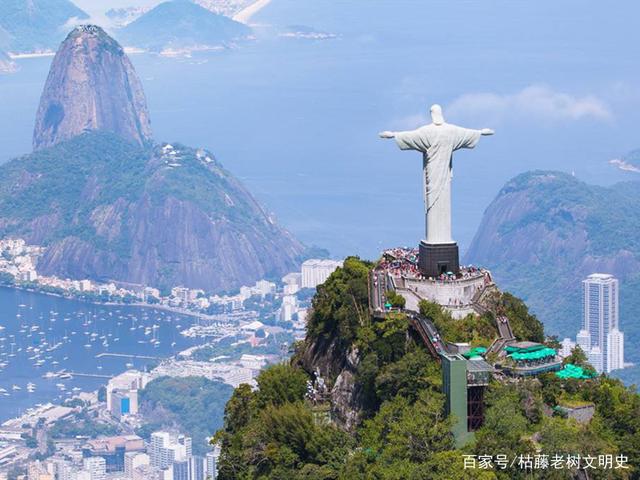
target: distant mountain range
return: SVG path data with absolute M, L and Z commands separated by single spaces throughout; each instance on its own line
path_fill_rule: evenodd
M 615 274 L 621 281 L 620 312 L 621 324 L 626 336 L 628 361 L 640 362 L 640 324 L 635 320 L 640 308 L 640 182 L 619 183 L 611 187 L 589 185 L 566 173 L 551 171 L 535 171 L 520 175 L 509 181 L 486 210 L 478 231 L 466 255 L 466 262 L 485 266 L 491 269 L 500 286 L 523 298 L 543 321 L 549 333 L 574 337 L 581 325 L 581 280 L 591 273 L 598 272 Z
M 225 16 L 214 13 L 188 0 L 174 0 L 162 3 L 123 28 L 116 33 L 120 42 L 127 46 L 142 48 L 154 51 L 210 48 L 220 46 L 247 37 L 251 32 L 250 28 Z
M 30 243 L 47 247 L 36 268 L 41 274 L 80 279 L 110 280 L 165 288 L 181 285 L 213 292 L 233 289 L 263 278 L 275 278 L 298 268 L 304 247 L 276 222 L 243 185 L 224 168 L 211 152 L 181 145 L 156 144 L 152 142 L 144 94 L 134 70 L 120 46 L 99 27 L 82 25 L 69 34 L 53 62 L 42 100 L 34 135 L 36 152 L 0 166 L 0 236 L 23 237 Z M 83 85 L 74 96 L 69 94 L 77 83 Z
M 88 15 L 69 0 L 1 0 L 0 5 L 0 47 L 12 53 L 19 53 L 56 50 L 69 28 L 68 24 L 86 19 Z

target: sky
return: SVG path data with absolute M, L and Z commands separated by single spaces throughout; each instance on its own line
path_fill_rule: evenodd
M 253 20 L 265 28 L 256 29 L 259 40 L 242 48 L 190 59 L 168 59 L 134 54 L 131 59 L 142 78 L 157 139 L 207 147 L 304 241 L 325 246 L 338 255 L 357 253 L 372 258 L 382 246 L 414 243 L 422 231 L 420 156 L 398 150 L 393 143 L 378 140 L 377 131 L 412 129 L 428 121 L 427 111 L 430 103 L 442 103 L 447 121 L 469 127 L 492 127 L 497 135 L 483 139 L 474 152 L 461 152 L 454 157 L 454 234 L 464 250 L 473 237 L 484 210 L 505 183 L 515 175 L 531 169 L 560 169 L 591 183 L 609 184 L 638 176 L 616 170 L 609 162 L 640 146 L 637 126 L 640 122 L 640 65 L 637 61 L 639 3 L 628 0 L 608 4 L 578 0 L 543 0 L 536 2 L 497 0 L 490 2 L 438 0 L 275 0 Z M 0 108 L 7 108 L 7 115 L 0 115 L 0 162 L 29 150 L 34 115 L 49 60 L 21 61 L 22 73 L 0 81 Z M 304 25 L 339 35 L 333 41 L 305 42 L 268 37 L 288 25 Z M 108 1 L 78 0 L 78 4 L 91 12 L 150 1 L 128 0 Z

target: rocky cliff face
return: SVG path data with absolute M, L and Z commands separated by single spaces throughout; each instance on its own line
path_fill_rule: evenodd
M 338 345 L 339 339 L 328 340 L 323 338 L 311 339 L 307 338 L 299 356 L 296 360 L 299 366 L 311 375 L 325 380 L 330 388 L 329 396 L 332 419 L 342 428 L 353 432 L 362 420 L 363 406 L 362 387 L 357 380 L 357 371 L 361 361 L 360 355 L 357 348 L 352 346 L 346 355 L 341 354 Z
M 78 279 L 86 278 L 160 287 L 184 286 L 212 291 L 230 290 L 263 278 L 276 277 L 296 269 L 304 248 L 263 209 L 244 186 L 225 169 L 210 152 L 176 144 L 151 145 L 148 115 L 141 86 L 120 46 L 100 29 L 91 27 L 75 29 L 63 44 L 53 63 L 37 118 L 34 153 L 0 166 L 0 236 L 19 236 L 34 244 L 45 246 L 46 251 L 36 267 L 41 274 Z
M 545 323 L 550 332 L 573 336 L 579 328 L 581 311 L 581 280 L 589 274 L 596 272 L 612 273 L 624 281 L 621 304 L 623 312 L 640 302 L 632 286 L 637 283 L 640 270 L 640 239 L 637 233 L 640 226 L 640 190 L 637 183 L 626 183 L 607 188 L 589 185 L 567 174 L 559 172 L 529 172 L 513 179 L 507 183 L 487 209 L 477 233 L 467 253 L 465 261 L 491 268 L 500 286 L 524 298 Z
M 243 185 L 221 166 L 211 153 L 182 146 L 161 146 L 145 149 L 123 141 L 112 133 L 90 132 L 58 145 L 12 161 L 2 167 L 0 177 L 0 236 L 19 236 L 31 243 L 48 247 L 36 267 L 41 274 L 78 279 L 85 278 L 161 287 L 183 285 L 208 291 L 229 290 L 262 278 L 279 276 L 298 268 L 298 259 L 304 248 L 260 206 Z
M 55 57 L 42 95 L 36 119 L 33 140 L 34 149 L 46 148 L 88 131 L 97 130 L 112 132 L 127 140 L 143 145 L 148 144 L 152 137 L 149 114 L 141 84 L 130 61 L 119 44 L 97 26 L 80 26 L 73 30 L 62 44 Z

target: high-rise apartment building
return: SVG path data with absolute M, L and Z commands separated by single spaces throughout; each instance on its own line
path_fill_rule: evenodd
M 342 267 L 343 263 L 342 261 L 312 259 L 305 261 L 302 265 L 302 288 L 315 288 L 326 281 L 327 279 L 337 268 Z
M 589 348 L 585 352 L 589 358 L 593 358 L 593 366 L 599 372 L 609 372 L 612 365 L 619 365 L 619 358 L 609 360 L 610 351 L 608 343 L 610 339 L 610 332 L 619 330 L 619 312 L 618 308 L 619 288 L 618 280 L 613 275 L 596 273 L 588 276 L 582 283 L 583 287 L 583 328 L 589 335 Z M 620 337 L 614 335 L 614 340 L 618 341 Z M 619 349 L 614 354 L 619 355 Z

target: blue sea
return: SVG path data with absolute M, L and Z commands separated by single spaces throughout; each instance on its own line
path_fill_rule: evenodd
M 522 2 L 503 0 L 488 2 L 437 0 L 275 0 L 254 18 L 256 40 L 228 50 L 198 54 L 190 58 L 166 58 L 144 54 L 131 56 L 146 91 L 156 140 L 208 147 L 302 242 L 326 248 L 335 256 L 357 255 L 374 259 L 384 247 L 416 244 L 424 234 L 419 154 L 399 151 L 392 142 L 377 138 L 378 131 L 412 129 L 427 121 L 428 105 L 442 103 L 448 121 L 466 126 L 495 128 L 496 136 L 482 139 L 475 151 L 458 152 L 454 161 L 453 212 L 454 235 L 464 251 L 473 237 L 484 210 L 509 178 L 531 169 L 564 169 L 589 183 L 607 184 L 636 178 L 613 168 L 608 162 L 640 146 L 636 125 L 640 124 L 640 65 L 637 61 L 639 4 L 629 1 L 584 4 L 581 0 Z M 6 327 L 3 337 L 19 328 L 23 321 L 39 324 L 49 338 L 59 338 L 72 328 L 81 333 L 86 316 L 98 332 L 121 336 L 119 346 L 112 342 L 109 349 L 128 352 L 153 350 L 162 355 L 173 353 L 169 343 L 176 341 L 181 349 L 185 342 L 176 335 L 175 321 L 158 312 L 143 320 L 141 311 L 90 306 L 39 295 L 0 290 L 0 324 Z M 35 113 L 52 58 L 20 59 L 21 72 L 0 78 L 0 162 L 29 152 Z M 15 383 L 23 389 L 0 401 L 0 417 L 61 394 L 55 385 L 40 379 L 32 397 L 23 387 L 42 371 L 13 361 L 0 374 L 0 385 L 9 391 Z M 163 340 L 159 349 L 138 346 L 136 338 L 125 340 L 129 319 L 118 326 L 119 316 L 139 318 L 145 325 L 159 323 Z M 94 350 L 73 341 L 52 356 L 69 356 L 65 368 L 99 372 Z M 317 40 L 282 37 L 301 26 L 336 35 L 333 39 Z M 102 365 L 102 372 L 123 371 L 125 361 L 110 360 Z M 101 381 L 77 378 L 69 385 L 94 388 Z
M 0 287 L 0 421 L 20 414 L 27 408 L 39 403 L 61 402 L 80 391 L 94 391 L 107 382 L 109 377 L 131 368 L 144 369 L 157 362 L 157 358 L 165 358 L 196 344 L 197 340 L 182 336 L 179 332 L 192 324 L 193 318 L 153 309 L 121 306 L 99 306 L 46 295 Z M 47 373 L 63 372 L 79 374 L 67 379 L 57 377 L 47 378 Z M 28 383 L 36 386 L 31 393 L 28 389 Z
M 414 128 L 424 121 L 429 104 L 442 103 L 448 121 L 471 127 L 493 127 L 497 135 L 483 139 L 477 149 L 456 155 L 453 199 L 455 236 L 463 250 L 468 246 L 486 207 L 509 177 L 530 169 L 558 169 L 574 173 L 585 181 L 606 184 L 631 177 L 606 163 L 640 145 L 635 126 L 640 122 L 640 91 L 635 51 L 640 35 L 633 23 L 640 6 L 630 1 L 585 6 L 581 1 L 499 2 L 385 0 L 275 0 L 254 18 L 257 40 L 236 49 L 177 59 L 135 54 L 131 57 L 146 89 L 156 140 L 209 147 L 226 167 L 240 177 L 285 226 L 306 243 L 326 247 L 336 256 L 355 254 L 372 259 L 387 245 L 415 245 L 423 235 L 419 153 L 400 152 L 391 141 L 377 139 L 378 131 Z M 21 73 L 0 78 L 0 162 L 29 151 L 35 113 L 51 58 L 20 60 Z M 280 37 L 291 26 L 304 26 L 337 35 L 336 39 L 315 41 Z M 599 116 L 589 110 L 590 100 L 598 101 L 608 112 Z M 541 96 L 525 94 L 530 87 L 544 89 Z

